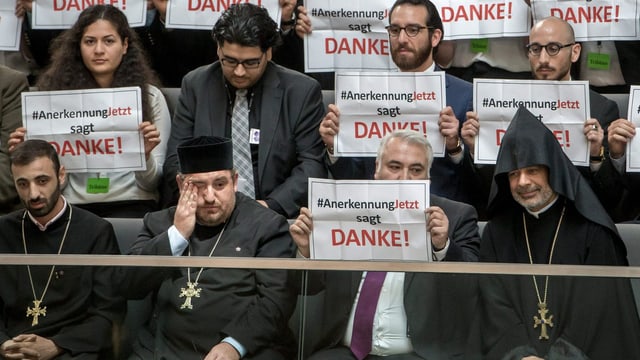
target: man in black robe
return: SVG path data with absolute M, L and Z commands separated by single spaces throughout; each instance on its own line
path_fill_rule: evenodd
M 627 265 L 626 249 L 614 225 L 588 184 L 566 156 L 552 133 L 526 109 L 520 107 L 506 132 L 499 151 L 489 204 L 489 220 L 483 232 L 480 254 L 480 261 L 551 264 Z M 483 304 L 482 318 L 478 325 L 481 332 L 484 356 L 489 359 L 521 359 L 526 357 L 552 359 L 640 359 L 640 326 L 632 292 L 628 279 L 555 277 L 541 276 L 497 276 L 482 278 L 480 287 Z
M 8 359 L 68 359 L 72 358 L 93 359 L 104 359 L 112 357 L 112 339 L 113 323 L 119 320 L 124 312 L 124 301 L 116 295 L 113 268 L 86 266 L 7 266 L 0 267 L 0 308 L 0 357 Z M 30 254 L 119 254 L 113 229 L 109 222 L 81 209 L 69 205 L 59 192 L 65 178 L 65 172 L 53 147 L 44 140 L 28 140 L 17 146 L 11 156 L 11 170 L 17 191 L 25 209 L 13 212 L 0 218 L 0 253 Z
M 131 298 L 145 297 L 148 292 L 156 292 L 156 302 L 149 335 L 133 347 L 139 359 L 175 359 L 286 359 L 295 348 L 287 325 L 295 304 L 295 297 L 287 286 L 287 274 L 285 270 L 223 269 L 208 268 L 141 268 L 127 271 L 122 282 L 125 294 Z M 238 174 L 233 170 L 232 140 L 216 137 L 199 137 L 182 143 L 177 149 L 180 171 L 176 178 L 180 189 L 180 196 L 177 206 L 145 215 L 142 232 L 128 253 L 139 255 L 154 255 L 226 257 L 293 257 L 294 251 L 293 242 L 288 232 L 288 224 L 285 218 L 237 191 Z

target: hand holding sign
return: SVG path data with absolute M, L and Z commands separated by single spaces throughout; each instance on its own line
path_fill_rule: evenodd
M 306 258 L 310 258 L 310 237 L 313 229 L 313 225 L 311 211 L 305 207 L 300 208 L 300 215 L 298 216 L 293 224 L 291 224 L 289 231 L 294 241 L 298 248 L 299 253 Z
M 155 125 L 147 121 L 144 121 L 139 126 L 140 132 L 142 133 L 144 140 L 144 146 L 145 158 L 148 162 L 152 150 L 161 142 L 160 133 Z
M 328 112 L 322 121 L 320 127 L 319 131 L 323 142 L 331 155 L 333 155 L 334 145 L 334 138 L 339 132 L 340 112 L 336 104 L 329 104 L 328 108 Z

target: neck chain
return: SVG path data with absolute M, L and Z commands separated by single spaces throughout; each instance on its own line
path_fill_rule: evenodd
M 46 317 L 46 306 L 40 307 L 50 284 L 55 269 L 55 265 L 52 266 L 49 276 L 41 296 L 40 299 L 37 298 L 35 290 L 33 278 L 30 270 L 30 266 L 27 264 L 27 269 L 29 278 L 34 300 L 33 301 L 33 308 L 27 306 L 26 317 L 33 317 L 31 326 L 35 326 L 38 325 L 38 320 L 39 316 Z M 60 255 L 67 236 L 72 216 L 72 207 L 69 205 L 69 214 L 64 232 L 58 250 L 57 255 Z M 25 219 L 27 215 L 27 211 L 25 209 L 21 223 L 21 233 L 25 256 L 28 255 L 25 233 Z
M 179 298 L 185 297 L 185 301 L 180 307 L 180 309 L 193 309 L 192 300 L 193 297 L 199 298 L 202 288 L 197 287 L 200 276 L 203 271 L 203 267 L 200 268 L 194 282 L 191 282 L 190 269 L 188 266 L 187 271 L 187 287 L 180 290 Z M 217 247 L 222 235 L 226 228 L 227 223 L 225 223 L 212 248 L 207 257 L 211 257 Z M 188 256 L 190 256 L 190 246 L 189 248 Z
M 541 332 L 539 340 L 543 339 L 548 340 L 549 338 L 547 330 L 547 326 L 552 327 L 554 326 L 553 319 L 553 315 L 546 316 L 550 311 L 547 307 L 547 295 L 549 276 L 547 275 L 545 279 L 544 298 L 541 298 L 535 275 L 532 275 L 535 289 L 538 301 L 538 313 L 541 317 L 533 316 L 534 323 L 533 328 L 537 328 L 540 324 Z M 561 214 L 556 228 L 551 247 L 548 263 L 551 265 L 556 242 L 565 211 L 566 206 L 563 206 Z M 533 263 L 527 229 L 526 217 L 523 211 L 522 216 L 524 228 L 524 232 L 530 264 L 534 264 Z

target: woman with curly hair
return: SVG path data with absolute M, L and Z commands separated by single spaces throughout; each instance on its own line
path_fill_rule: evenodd
M 67 201 L 104 217 L 141 217 L 147 212 L 155 209 L 158 201 L 158 183 L 162 176 L 162 170 L 170 128 L 170 116 L 164 96 L 155 85 L 157 80 L 149 65 L 136 34 L 129 25 L 126 16 L 118 9 L 109 5 L 95 5 L 85 9 L 72 27 L 52 42 L 52 62 L 35 85 L 42 91 L 127 87 L 136 86 L 141 88 L 143 121 L 138 128 L 143 135 L 147 169 L 143 171 L 96 173 L 69 173 L 63 193 Z M 96 178 L 108 178 L 108 190 L 105 194 L 88 191 L 88 184 Z M 13 147 L 24 140 L 26 129 L 22 127 L 11 134 L 9 145 Z

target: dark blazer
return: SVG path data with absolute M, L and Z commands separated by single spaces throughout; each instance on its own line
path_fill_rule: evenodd
M 320 84 L 307 76 L 270 62 L 261 79 L 253 88 L 250 123 L 259 125 L 260 137 L 257 154 L 257 174 L 254 166 L 254 178 L 256 185 L 256 198 L 265 200 L 269 207 L 291 219 L 297 215 L 300 207 L 307 205 L 308 177 L 327 178 L 327 173 L 322 161 L 324 147 L 318 132 L 319 125 L 324 115 Z M 174 203 L 179 195 L 175 179 L 178 168 L 176 148 L 182 142 L 197 136 L 231 136 L 230 114 L 233 106 L 230 95 L 224 80 L 219 61 L 192 71 L 184 77 L 167 148 L 167 158 L 164 165 L 165 183 L 165 197 L 168 192 Z
M 18 208 L 20 204 L 10 171 L 8 147 L 9 134 L 22 125 L 21 102 L 21 93 L 29 90 L 26 76 L 16 71 L 4 66 L 0 66 L 0 213 L 7 213 Z
M 447 154 L 444 158 L 434 158 L 430 173 L 432 178 L 431 187 L 431 193 L 450 199 L 471 204 L 472 192 L 468 190 L 465 179 L 460 175 L 461 165 L 453 163 Z M 452 108 L 461 125 L 466 119 L 466 112 L 472 110 L 472 84 L 448 74 L 445 74 L 446 90 L 446 105 Z M 329 170 L 335 179 L 372 179 L 375 171 L 375 157 L 340 157 L 337 162 L 328 165 Z
M 414 351 L 423 359 L 445 359 L 461 357 L 466 347 L 470 321 L 476 309 L 477 297 L 477 289 L 475 277 L 466 275 L 422 273 L 406 273 L 404 284 L 404 304 L 408 325 L 407 331 L 412 340 Z M 314 350 L 328 349 L 339 345 L 344 335 L 349 317 L 362 276 L 362 272 L 333 271 L 324 273 L 324 300 L 322 330 Z M 450 246 L 445 261 L 477 261 L 479 254 L 479 239 L 476 213 L 472 206 L 431 195 L 431 205 L 442 207 L 449 220 L 449 230 Z

